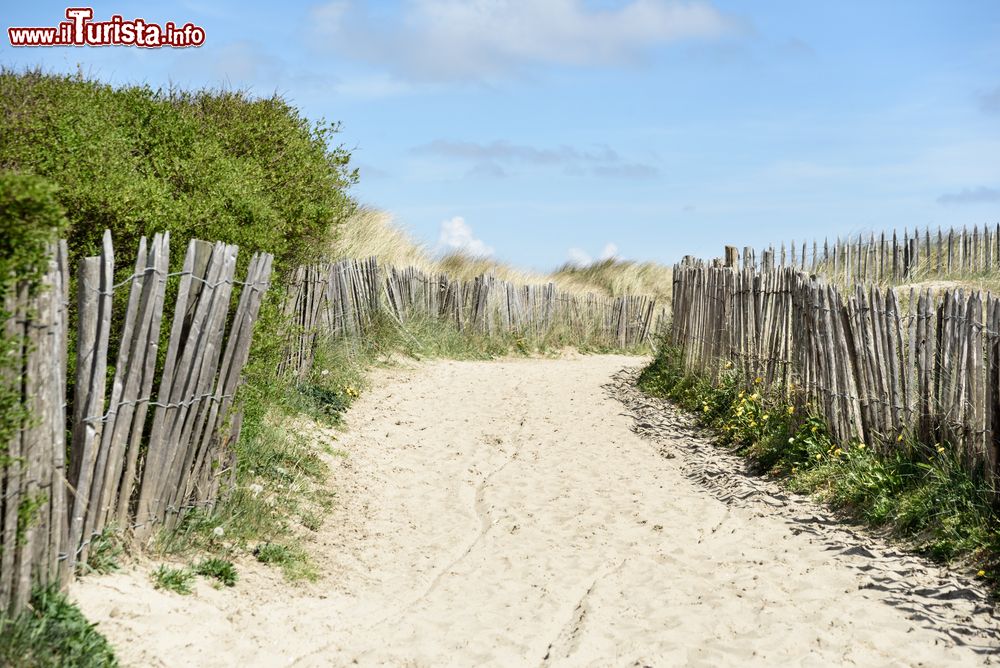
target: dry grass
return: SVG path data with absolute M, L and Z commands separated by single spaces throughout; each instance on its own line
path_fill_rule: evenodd
M 543 284 L 554 282 L 560 289 L 575 293 L 594 293 L 614 296 L 625 294 L 653 296 L 662 303 L 668 302 L 671 293 L 672 273 L 669 267 L 650 262 L 642 263 L 614 259 L 596 262 L 584 267 L 566 265 L 550 274 L 522 270 L 487 257 L 478 257 L 459 252 L 437 256 L 396 225 L 391 215 L 382 211 L 362 208 L 340 229 L 329 250 L 334 259 L 376 256 L 380 262 L 399 267 L 413 266 L 429 273 L 440 272 L 459 279 L 468 280 L 480 275 L 491 272 L 501 279 L 521 284 Z
M 556 281 L 563 285 L 578 289 L 599 292 L 614 295 L 626 294 L 637 295 L 648 295 L 656 298 L 658 302 L 668 303 L 672 293 L 672 269 L 668 266 L 652 262 L 638 262 L 615 259 L 610 259 L 591 263 L 587 266 L 565 265 L 552 274 Z

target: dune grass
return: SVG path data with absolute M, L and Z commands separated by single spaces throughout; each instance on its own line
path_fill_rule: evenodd
M 590 291 L 610 295 L 647 295 L 653 297 L 661 304 L 669 304 L 672 296 L 672 269 L 668 266 L 652 262 L 637 262 L 612 258 L 581 266 L 570 264 L 564 265 L 553 273 L 553 277 L 559 284 L 576 291 Z
M 567 264 L 550 273 L 523 270 L 489 257 L 479 257 L 460 251 L 437 253 L 417 241 L 397 225 L 389 213 L 369 208 L 359 208 L 338 231 L 326 249 L 332 259 L 376 256 L 384 264 L 399 267 L 415 267 L 427 273 L 445 273 L 454 278 L 468 280 L 489 272 L 506 281 L 524 284 L 541 284 L 554 283 L 563 291 L 579 294 L 592 293 L 605 296 L 634 295 L 654 296 L 662 305 L 669 303 L 672 285 L 671 267 L 653 262 L 642 263 L 616 259 L 597 261 L 585 266 Z

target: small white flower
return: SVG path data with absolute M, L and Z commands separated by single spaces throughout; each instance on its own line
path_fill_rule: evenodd
M 218 538 L 222 538 L 224 535 L 224 530 L 222 526 L 218 526 L 214 528 L 212 532 L 214 537 Z
M 280 475 L 286 475 L 287 473 L 286 469 L 285 469 L 281 467 L 276 467 L 275 471 Z
M 325 369 L 324 368 L 321 372 L 321 376 L 326 376 L 330 374 L 329 370 Z
M 263 485 L 255 483 L 249 486 L 250 493 L 252 493 L 254 497 L 258 496 L 263 490 Z

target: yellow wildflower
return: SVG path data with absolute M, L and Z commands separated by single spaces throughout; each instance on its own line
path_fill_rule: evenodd
M 977 574 L 980 577 L 985 577 L 986 573 L 984 570 L 979 570 Z
M 770 417 L 769 414 L 765 413 L 764 415 L 763 413 L 762 419 L 763 421 L 767 421 L 769 418 Z
M 940 454 L 942 454 L 945 452 L 945 448 L 941 446 L 938 446 L 937 448 L 937 452 Z
M 897 442 L 902 442 L 903 440 L 903 435 L 904 434 L 900 433 L 897 438 Z
M 816 460 L 821 460 L 822 458 L 822 454 L 816 454 L 815 456 Z
M 763 381 L 761 377 L 757 377 L 756 379 L 755 377 L 755 383 L 757 384 L 761 384 Z
M 787 409 L 788 416 L 789 415 L 793 415 L 795 411 L 794 406 L 789 406 Z

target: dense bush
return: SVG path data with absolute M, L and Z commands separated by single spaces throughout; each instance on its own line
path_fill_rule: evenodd
M 32 289 L 37 286 L 47 264 L 47 248 L 63 229 L 65 222 L 62 208 L 58 205 L 56 188 L 42 178 L 10 171 L 0 170 L 0 377 L 19 378 L 21 356 L 13 354 L 22 343 L 20 336 L 6 334 L 6 326 L 12 314 L 7 309 L 7 298 L 14 295 L 18 281 Z M 0 383 L 0 464 L 4 462 L 3 453 L 11 437 L 20 426 L 23 419 L 21 390 L 19 383 Z
M 241 92 L 212 91 L 190 92 L 154 90 L 146 86 L 115 87 L 77 77 L 5 70 L 0 73 L 0 167 L 43 175 L 59 186 L 58 201 L 66 209 L 70 224 L 68 236 L 72 258 L 96 253 L 104 228 L 113 231 L 116 246 L 130 256 L 140 236 L 170 230 L 176 262 L 186 241 L 193 237 L 239 244 L 244 263 L 252 250 L 274 252 L 281 267 L 309 258 L 353 208 L 347 189 L 355 180 L 346 149 L 329 144 L 339 129 L 336 124 L 311 123 L 279 97 L 255 99 Z

